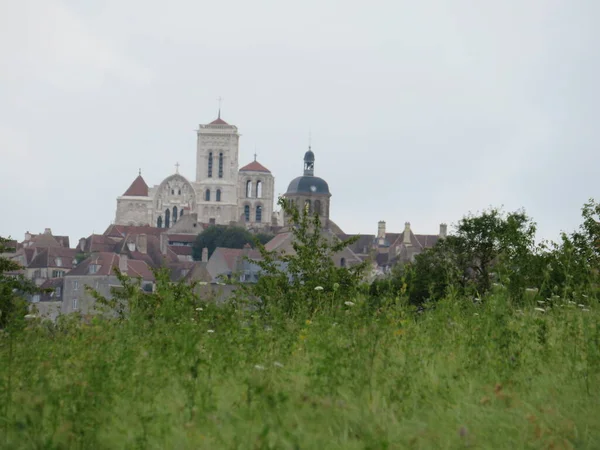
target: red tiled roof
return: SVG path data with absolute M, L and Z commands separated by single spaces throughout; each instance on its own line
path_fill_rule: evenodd
M 251 171 L 262 172 L 271 173 L 270 170 L 265 167 L 257 161 L 255 160 L 240 169 L 240 171 Z
M 218 118 L 211 122 L 210 125 L 229 125 L 228 123 L 223 120 L 219 117 Z
M 197 234 L 194 235 L 190 234 L 168 234 L 167 237 L 169 242 L 187 242 L 185 243 L 193 242 L 197 239 Z
M 106 236 L 117 238 L 122 238 L 127 235 L 136 236 L 134 235 L 144 234 L 156 236 L 158 237 L 165 230 L 161 228 L 148 226 L 136 226 L 114 225 L 110 225 L 107 229 L 103 234 Z
M 169 246 L 170 250 L 174 252 L 175 254 L 183 256 L 191 256 L 193 251 L 192 247 L 186 246 Z
M 148 186 L 140 174 L 133 182 L 123 195 L 124 196 L 135 196 L 148 197 Z
M 222 254 L 229 269 L 234 270 L 235 263 L 237 258 L 242 258 L 246 251 L 248 258 L 255 259 L 260 259 L 261 255 L 259 251 L 255 249 L 233 249 L 229 248 L 217 247 L 213 255 L 218 252 Z

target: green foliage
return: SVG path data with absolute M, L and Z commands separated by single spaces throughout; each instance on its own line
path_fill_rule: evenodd
M 194 260 L 201 260 L 202 252 L 203 248 L 208 248 L 209 258 L 216 248 L 220 247 L 241 249 L 247 244 L 255 245 L 257 240 L 263 244 L 269 241 L 274 236 L 267 233 L 259 233 L 255 235 L 243 227 L 235 226 L 212 225 L 198 235 L 193 245 L 193 256 Z
M 30 281 L 26 279 L 20 274 L 16 275 L 9 273 L 23 269 L 19 264 L 5 257 L 0 256 L 0 330 L 7 328 L 21 328 L 25 325 L 24 317 L 27 313 L 27 303 L 22 295 L 38 292 L 37 287 Z M 5 238 L 0 237 L 0 255 L 15 250 L 7 247 L 9 240 Z
M 268 311 L 271 306 L 286 314 L 313 314 L 319 310 L 338 308 L 343 298 L 355 295 L 366 267 L 365 263 L 347 267 L 336 267 L 333 257 L 355 241 L 357 237 L 347 241 L 342 241 L 333 236 L 329 236 L 323 233 L 318 213 L 311 216 L 307 209 L 300 211 L 288 203 L 283 197 L 277 202 L 288 219 L 289 229 L 293 236 L 293 254 L 282 254 L 276 250 L 268 252 L 262 244 L 257 245 L 262 259 L 256 263 L 262 270 L 262 274 L 257 284 L 245 289 L 248 294 L 260 300 L 257 306 L 263 311 Z

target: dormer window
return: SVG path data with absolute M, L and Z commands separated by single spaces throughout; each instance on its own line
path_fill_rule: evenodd
M 57 257 L 55 261 L 57 267 L 62 267 L 62 258 L 58 257 Z
M 88 268 L 89 274 L 94 274 L 98 272 L 100 266 L 97 264 L 90 264 Z

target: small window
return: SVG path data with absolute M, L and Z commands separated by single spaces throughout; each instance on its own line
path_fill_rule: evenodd
M 100 265 L 95 264 L 91 264 L 88 266 L 89 270 L 89 274 L 93 274 L 97 273 L 99 266 Z
M 166 209 L 165 212 L 165 228 L 170 228 L 170 214 L 171 214 L 169 209 Z
M 223 170 L 224 160 L 223 153 L 220 153 L 219 156 L 219 161 L 218 176 L 219 178 L 223 178 Z
M 178 216 L 178 210 L 177 206 L 174 206 L 173 209 L 173 216 L 172 214 L 173 219 L 173 223 L 176 223 Z
M 210 194 L 210 189 L 207 189 L 205 192 L 205 201 L 210 201 L 211 193 Z
M 37 303 L 40 302 L 40 296 L 39 294 L 35 294 L 34 296 L 33 294 L 32 301 L 33 303 Z
M 211 178 L 212 178 L 213 166 L 213 154 L 211 151 L 208 156 L 208 177 Z
M 78 299 L 73 299 L 72 302 L 72 308 L 73 310 L 77 310 L 79 309 L 78 306 Z
M 175 192 L 172 188 L 171 193 L 173 196 Z
M 346 267 L 346 259 L 342 257 L 340 260 L 340 266 L 342 267 Z
M 251 198 L 252 196 L 252 184 L 251 180 L 248 180 L 246 184 L 246 198 Z
M 249 222 L 250 220 L 250 207 L 249 205 L 245 205 L 244 208 L 244 217 L 246 222 Z
M 58 257 L 55 260 L 56 266 L 58 267 L 62 267 L 62 258 Z
M 318 214 L 318 215 L 322 215 L 321 201 L 319 200 L 315 200 L 314 203 L 314 212 Z
M 78 290 L 79 288 L 79 284 L 78 280 L 74 280 L 73 283 L 73 290 Z
M 56 297 L 60 297 L 62 292 L 62 290 L 60 286 L 56 288 L 55 293 Z
M 181 189 L 178 190 L 178 195 L 181 195 Z
M 157 220 L 157 228 L 162 228 L 163 222 L 162 224 L 163 220 L 162 222 L 162 216 L 159 216 Z
M 221 201 L 221 190 L 219 189 L 217 189 L 216 194 L 216 201 L 219 202 Z

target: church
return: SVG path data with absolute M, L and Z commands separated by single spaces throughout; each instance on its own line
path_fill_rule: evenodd
M 222 119 L 219 111 L 218 118 L 208 124 L 200 124 L 197 133 L 196 158 L 196 176 L 194 181 L 189 180 L 180 174 L 177 167 L 176 172 L 165 178 L 161 183 L 150 188 L 140 173 L 125 192 L 117 198 L 115 225 L 150 226 L 169 229 L 185 214 L 196 213 L 200 223 L 226 225 L 234 223 L 243 223 L 249 228 L 258 230 L 269 227 L 276 219 L 273 213 L 274 203 L 274 176 L 268 169 L 255 159 L 239 169 L 239 147 L 240 135 L 236 126 L 229 124 Z

